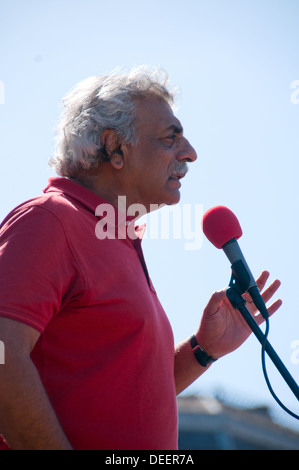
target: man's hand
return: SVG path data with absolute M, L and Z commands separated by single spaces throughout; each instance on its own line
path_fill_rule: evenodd
M 251 332 L 251 330 L 243 318 L 239 311 L 234 309 L 227 298 L 225 289 L 213 294 L 204 311 L 200 326 L 196 335 L 199 345 L 210 355 L 216 359 L 229 353 L 236 349 L 247 339 Z M 256 282 L 266 304 L 277 291 L 280 285 L 280 280 L 275 280 L 267 289 L 263 290 L 270 275 L 264 270 Z M 249 311 L 254 317 L 257 323 L 260 324 L 265 321 L 252 302 L 249 295 L 245 293 L 244 297 L 247 301 L 246 306 Z M 282 303 L 280 299 L 272 303 L 268 308 L 269 316 L 278 310 Z
M 199 328 L 196 334 L 197 341 L 203 350 L 209 355 L 217 359 L 235 350 L 247 339 L 251 332 L 251 330 L 243 318 L 239 311 L 235 310 L 230 303 L 226 295 L 226 289 L 213 294 L 204 311 Z M 193 353 L 190 345 L 189 338 L 176 345 L 174 367 L 174 373 L 177 395 L 185 389 L 208 369 L 199 365 Z M 256 281 L 266 304 L 271 299 L 278 289 L 280 285 L 280 281 L 276 280 L 267 288 L 263 291 L 269 276 L 268 272 L 264 271 Z M 245 294 L 244 297 L 247 301 L 246 305 L 249 311 L 254 317 L 257 323 L 261 324 L 264 320 L 255 307 L 251 300 L 249 295 Z M 277 300 L 268 307 L 269 316 L 278 310 L 282 303 L 282 300 Z

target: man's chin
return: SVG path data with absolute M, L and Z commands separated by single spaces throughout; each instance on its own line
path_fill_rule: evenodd
M 180 200 L 181 196 L 180 191 L 176 190 L 177 191 L 173 191 L 170 193 L 165 194 L 163 198 L 159 198 L 159 202 L 152 202 L 150 205 L 150 212 L 161 208 L 164 206 L 169 206 L 178 204 Z
M 171 197 L 170 199 L 169 197 L 168 203 L 167 201 L 166 205 L 174 205 L 179 203 L 180 201 L 181 196 L 180 191 L 177 190 L 174 195 L 173 193 Z

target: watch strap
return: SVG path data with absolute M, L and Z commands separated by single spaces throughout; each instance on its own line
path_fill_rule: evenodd
M 210 357 L 199 345 L 195 336 L 196 335 L 192 335 L 190 338 L 190 342 L 192 350 L 196 359 L 198 362 L 202 367 L 206 367 L 211 363 L 215 362 L 218 359 L 214 359 L 211 355 Z

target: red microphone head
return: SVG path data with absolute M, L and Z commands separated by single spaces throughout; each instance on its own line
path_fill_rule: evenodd
M 204 215 L 202 219 L 202 226 L 204 234 L 213 245 L 220 249 L 226 243 L 234 238 L 239 239 L 242 235 L 242 231 L 241 227 L 237 218 L 231 210 L 224 206 L 217 206 L 208 210 Z

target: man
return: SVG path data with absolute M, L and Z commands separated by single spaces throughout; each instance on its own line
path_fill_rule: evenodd
M 177 449 L 177 423 L 176 396 L 210 367 L 212 361 L 236 349 L 249 335 L 249 329 L 226 299 L 225 290 L 213 294 L 203 314 L 195 339 L 204 352 L 197 362 L 189 337 L 175 348 L 171 328 L 151 282 L 141 248 L 141 229 L 132 230 L 132 216 L 125 216 L 136 203 L 149 212 L 153 206 L 179 203 L 181 180 L 187 172 L 187 164 L 196 161 L 196 153 L 184 135 L 182 126 L 172 111 L 173 96 L 167 87 L 164 74 L 137 69 L 129 73 L 90 78 L 74 88 L 64 100 L 64 110 L 58 127 L 56 155 L 52 162 L 60 177 L 51 179 L 43 195 L 22 204 L 12 211 L 2 223 L 0 235 L 0 338 L 5 346 L 5 364 L 0 366 L 0 430 L 9 449 Z M 263 294 L 265 301 L 269 301 L 278 288 L 280 281 L 275 281 Z M 270 274 L 263 272 L 257 282 L 262 290 Z M 277 310 L 282 301 L 276 301 L 269 308 L 270 315 Z M 118 205 L 120 195 L 126 206 L 120 209 Z M 254 314 L 252 304 L 247 305 Z

